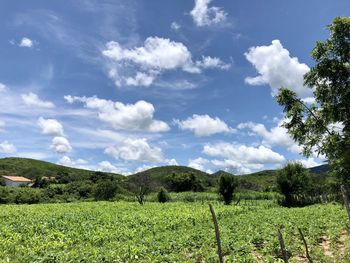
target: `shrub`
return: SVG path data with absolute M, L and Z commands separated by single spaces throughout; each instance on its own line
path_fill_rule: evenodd
M 95 199 L 100 200 L 108 200 L 112 199 L 115 195 L 117 191 L 117 186 L 116 182 L 107 180 L 109 181 L 101 181 L 95 186 L 94 195 Z
M 226 205 L 228 205 L 232 203 L 233 197 L 234 190 L 235 190 L 238 184 L 237 179 L 232 175 L 226 174 L 222 174 L 219 179 L 219 193 L 223 199 L 225 204 Z
M 159 191 L 157 195 L 158 202 L 163 203 L 170 201 L 170 196 L 165 188 L 162 187 Z
M 172 174 L 168 179 L 168 184 L 171 190 L 172 191 L 179 192 L 192 191 L 196 192 L 200 192 L 204 190 L 204 187 L 202 181 L 195 175 L 191 173 L 189 174 Z
M 307 169 L 303 167 L 301 163 L 295 162 L 293 163 L 289 163 L 283 168 L 278 172 L 277 180 L 277 184 L 280 191 L 285 197 L 282 205 L 289 207 L 294 206 L 299 206 L 309 204 L 312 199 L 309 198 L 311 194 L 309 194 L 311 187 L 310 175 Z

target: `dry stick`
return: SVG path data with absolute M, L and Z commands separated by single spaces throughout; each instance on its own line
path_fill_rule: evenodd
M 307 243 L 301 229 L 299 227 L 298 230 L 304 244 L 306 252 L 306 256 L 309 262 L 311 263 L 313 262 L 309 254 L 309 252 L 308 248 Z
M 218 255 L 219 259 L 219 263 L 224 263 L 223 257 L 222 254 L 221 244 L 219 228 L 215 212 L 211 204 L 209 204 L 210 211 L 212 215 L 213 223 L 214 223 L 215 233 L 217 244 L 218 249 L 217 250 Z
M 350 209 L 349 204 L 347 191 L 344 186 L 345 185 L 341 185 L 341 190 L 344 202 L 344 204 L 346 208 L 349 219 L 350 221 Z
M 286 251 L 284 242 L 282 234 L 279 228 L 278 231 L 278 237 L 281 249 L 281 250 L 283 257 L 285 263 L 288 263 L 288 259 Z

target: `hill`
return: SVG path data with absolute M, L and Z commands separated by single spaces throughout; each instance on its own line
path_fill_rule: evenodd
M 93 172 L 88 170 L 80 169 L 73 168 L 55 164 L 49 162 L 37 160 L 26 158 L 16 158 L 4 158 L 0 159 L 0 175 L 8 175 L 23 176 L 28 178 L 33 179 L 39 176 L 40 177 L 44 176 L 49 177 L 60 177 L 64 176 L 72 181 L 78 180 L 82 180 L 90 178 Z M 103 175 L 123 178 L 123 176 L 118 174 L 106 173 L 98 172 Z
M 206 186 L 213 186 L 215 183 L 216 177 L 204 172 L 190 167 L 182 166 L 164 166 L 158 167 L 153 168 L 131 175 L 127 177 L 126 181 L 131 182 L 135 182 L 143 179 L 147 177 L 151 184 L 156 188 L 160 186 L 166 186 L 170 177 L 172 176 L 187 175 L 193 175 L 201 181 Z

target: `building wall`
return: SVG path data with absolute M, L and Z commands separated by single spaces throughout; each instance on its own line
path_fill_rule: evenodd
M 20 186 L 24 184 L 26 184 L 27 186 L 28 182 L 17 182 L 9 180 L 4 178 L 6 185 L 7 186 L 19 187 Z

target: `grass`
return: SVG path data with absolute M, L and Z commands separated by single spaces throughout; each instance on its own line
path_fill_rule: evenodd
M 147 202 L 144 206 L 128 202 L 92 202 L 88 203 L 25 205 L 0 205 L 0 262 L 7 262 L 38 262 L 213 262 L 217 260 L 214 232 L 207 202 L 197 202 L 191 203 L 175 202 L 163 204 Z M 349 262 L 348 237 L 348 220 L 342 206 L 330 204 L 291 209 L 278 207 L 273 201 L 265 200 L 234 206 L 225 206 L 215 200 L 213 203 L 218 219 L 222 236 L 223 250 L 227 262 L 260 262 L 281 262 L 277 237 L 277 229 L 281 228 L 285 239 L 287 250 L 291 257 L 290 262 L 299 262 L 304 253 L 302 243 L 297 232 L 297 227 L 301 227 L 308 242 L 314 262 Z M 325 256 L 323 244 L 326 239 L 331 255 Z

